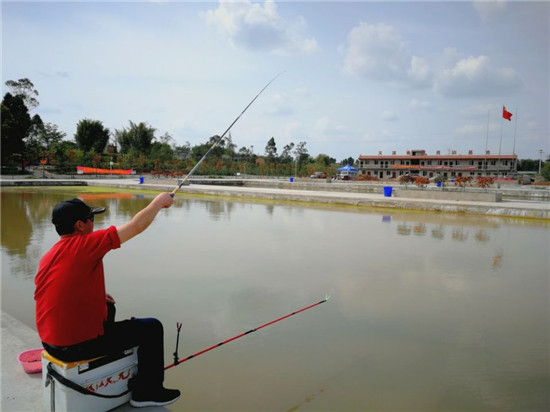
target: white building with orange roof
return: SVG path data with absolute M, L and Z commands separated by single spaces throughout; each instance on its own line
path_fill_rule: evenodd
M 429 178 L 439 175 L 448 178 L 461 177 L 510 177 L 517 172 L 517 155 L 495 155 L 487 151 L 483 154 L 474 154 L 472 150 L 465 154 L 458 154 L 455 149 L 446 154 L 441 154 L 440 150 L 433 154 L 427 154 L 425 150 L 411 150 L 403 154 L 398 154 L 394 150 L 391 155 L 385 155 L 381 152 L 376 155 L 359 155 L 359 174 L 368 175 L 382 179 L 397 178 L 406 174 L 414 174 Z

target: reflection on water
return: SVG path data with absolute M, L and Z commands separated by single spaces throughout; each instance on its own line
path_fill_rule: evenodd
M 452 240 L 463 242 L 468 240 L 471 232 L 473 236 L 476 242 L 485 243 L 490 239 L 487 229 L 480 229 L 473 227 L 472 228 L 460 226 L 455 226 L 451 225 L 445 226 L 438 223 L 434 223 L 428 224 L 424 222 L 416 222 L 404 221 L 406 222 L 401 222 L 396 225 L 396 233 L 405 236 L 413 234 L 417 236 L 423 236 L 428 233 L 433 239 L 444 240 L 446 230 L 450 231 Z M 386 216 L 385 222 L 389 222 Z
M 183 389 L 184 396 L 171 410 L 217 411 L 498 410 L 548 410 L 549 364 L 549 225 L 539 222 L 443 214 L 370 212 L 351 208 L 304 208 L 282 203 L 247 203 L 191 198 L 177 196 L 174 207 L 162 211 L 148 231 L 105 256 L 107 288 L 117 301 L 117 316 L 158 316 L 165 325 L 167 362 L 174 350 L 177 321 L 183 324 L 179 353 L 182 357 L 331 295 L 330 302 L 259 331 L 169 370 L 166 384 Z M 58 238 L 50 222 L 51 207 L 59 201 L 74 196 L 69 190 L 18 189 L 2 190 L 1 205 L 2 308 L 30 325 L 34 325 L 33 278 L 40 258 Z M 152 196 L 126 193 L 109 194 L 81 193 L 87 203 L 108 208 L 95 219 L 97 228 L 124 223 L 149 202 Z

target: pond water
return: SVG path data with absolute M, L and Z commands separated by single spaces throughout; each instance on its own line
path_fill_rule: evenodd
M 183 324 L 178 354 L 181 358 L 329 296 L 328 302 L 284 320 L 167 370 L 166 385 L 182 389 L 182 398 L 167 409 L 186 411 L 312 411 L 549 410 L 550 227 L 546 222 L 428 213 L 360 210 L 353 208 L 308 208 L 282 202 L 238 202 L 178 195 L 172 208 L 161 211 L 149 230 L 104 257 L 107 289 L 117 300 L 117 317 L 156 316 L 165 324 L 165 358 L 168 365 L 175 347 L 177 321 Z M 38 189 L 1 189 L 1 226 L 2 309 L 34 328 L 33 280 L 40 257 L 59 239 L 50 221 L 53 205 L 77 194 L 90 205 L 107 207 L 107 213 L 96 216 L 96 229 L 121 224 L 146 205 L 154 195 L 129 193 L 86 193 L 84 188 Z

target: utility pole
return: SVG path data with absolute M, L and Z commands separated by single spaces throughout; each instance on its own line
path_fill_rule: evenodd
M 541 171 L 541 167 L 542 159 L 543 150 L 541 148 L 539 151 L 539 167 L 538 172 L 540 175 Z

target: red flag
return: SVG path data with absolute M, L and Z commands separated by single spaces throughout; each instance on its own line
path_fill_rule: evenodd
M 507 111 L 505 107 L 506 106 L 503 106 L 503 110 L 502 117 L 507 120 L 510 121 L 513 114 Z

